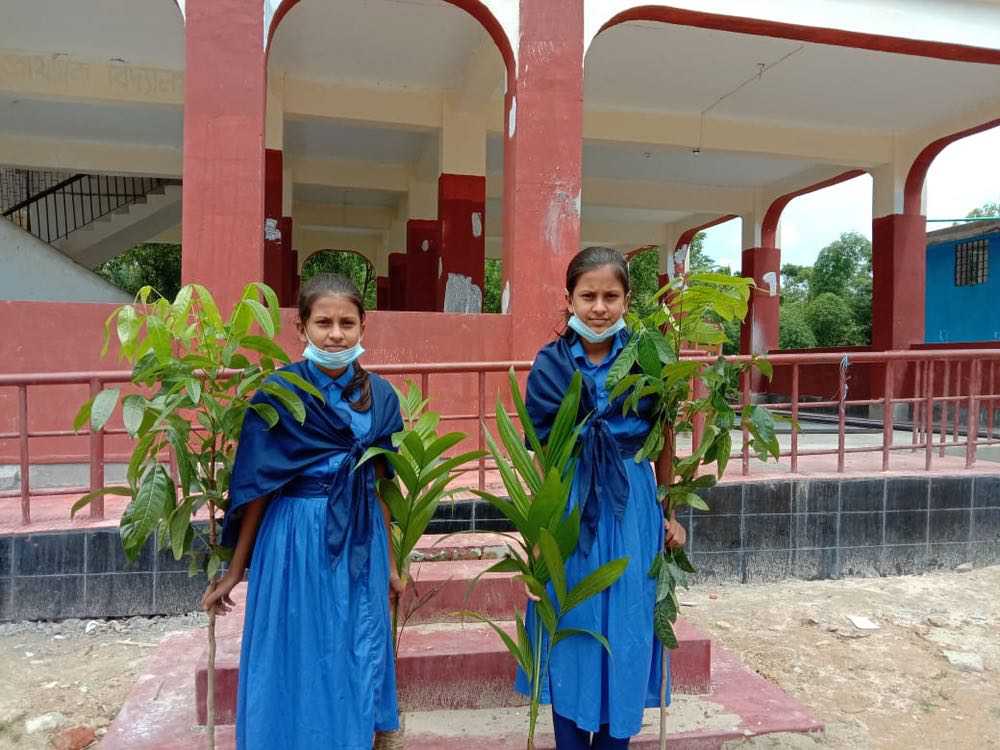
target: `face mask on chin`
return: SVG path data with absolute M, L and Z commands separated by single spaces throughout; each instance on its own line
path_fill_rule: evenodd
M 323 368 L 334 370 L 347 367 L 360 357 L 365 351 L 360 340 L 354 346 L 344 350 L 330 352 L 315 346 L 306 333 L 307 345 L 302 354 L 303 358 Z
M 584 322 L 574 314 L 570 318 L 567 324 L 570 329 L 577 333 L 580 337 L 593 344 L 601 343 L 612 338 L 618 333 L 627 327 L 623 318 L 619 318 L 616 322 L 603 331 L 595 331 L 584 323 Z

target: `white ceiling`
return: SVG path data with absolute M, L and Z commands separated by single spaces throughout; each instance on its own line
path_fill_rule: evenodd
M 164 146 L 180 148 L 182 143 L 183 114 L 180 109 L 162 105 L 90 104 L 24 98 L 6 93 L 0 93 L 0 132 L 23 135 L 78 140 Z
M 269 61 L 271 69 L 285 70 L 292 77 L 320 80 L 335 80 L 356 85 L 420 89 L 448 89 L 458 87 L 462 80 L 467 60 L 487 36 L 479 23 L 464 11 L 442 0 L 374 0 L 328 3 L 312 1 L 300 2 L 291 9 L 279 25 L 273 38 Z M 502 59 L 498 50 L 496 64 L 502 68 Z
M 416 162 L 426 151 L 436 160 L 437 133 L 421 133 L 399 129 L 351 125 L 339 121 L 315 118 L 294 120 L 286 120 L 284 135 L 286 152 L 292 156 L 316 158 L 360 160 L 397 164 Z
M 396 208 L 401 194 L 389 191 L 361 189 L 340 188 L 318 185 L 296 183 L 293 189 L 296 202 L 313 203 L 357 207 L 373 207 Z
M 97 62 L 105 62 L 117 58 L 130 64 L 176 69 L 184 68 L 184 35 L 183 20 L 175 0 L 22 0 L 1 0 L 0 5 L 0 49 L 17 50 L 46 53 L 65 53 L 74 58 Z
M 994 66 L 954 62 L 657 23 L 635 22 L 617 26 L 597 36 L 586 57 L 585 104 L 589 108 L 699 113 L 758 73 L 758 64 L 776 65 L 710 110 L 709 116 L 772 121 L 836 128 L 889 131 L 914 129 L 1000 96 L 1000 71 Z

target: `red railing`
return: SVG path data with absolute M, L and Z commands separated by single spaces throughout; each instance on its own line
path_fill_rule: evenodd
M 924 451 L 924 469 L 931 470 L 935 452 L 943 458 L 946 448 L 965 447 L 965 466 L 970 467 L 975 463 L 977 446 L 999 443 L 994 434 L 994 410 L 1000 394 L 995 393 L 1000 349 L 965 349 L 959 350 L 872 352 L 823 352 L 772 354 L 768 358 L 775 370 L 790 369 L 790 390 L 787 401 L 767 404 L 769 408 L 791 412 L 790 448 L 781 451 L 781 458 L 788 458 L 791 473 L 799 473 L 799 459 L 808 456 L 836 456 L 836 472 L 844 472 L 847 454 L 882 453 L 881 470 L 889 470 L 892 451 Z M 0 433 L 0 440 L 19 441 L 20 490 L 0 492 L 0 497 L 20 497 L 22 523 L 31 523 L 31 496 L 83 494 L 104 485 L 105 435 L 126 435 L 123 428 L 111 428 L 77 434 L 71 429 L 29 430 L 28 388 L 42 386 L 88 385 L 92 396 L 108 384 L 130 382 L 129 371 L 0 375 L 0 388 L 14 388 L 17 392 L 17 432 Z M 63 487 L 31 490 L 29 478 L 31 438 L 88 437 L 90 477 L 89 487 Z M 480 421 L 494 418 L 487 407 L 486 380 L 489 373 L 505 373 L 510 367 L 522 372 L 530 368 L 531 362 L 465 362 L 459 363 L 374 365 L 368 369 L 386 376 L 417 376 L 423 394 L 431 395 L 430 376 L 476 374 L 476 409 L 442 416 L 442 421 Z M 846 433 L 849 407 L 880 405 L 883 413 L 881 446 L 846 446 Z M 799 449 L 800 419 L 811 410 L 836 410 L 837 447 Z M 800 393 L 801 372 L 804 367 L 837 367 L 837 390 L 831 399 Z M 849 399 L 851 367 L 861 366 L 881 368 L 881 396 L 857 399 Z M 740 459 L 742 476 L 751 474 L 750 435 L 743 429 L 740 449 L 731 456 Z M 751 375 L 744 373 L 740 386 L 742 406 L 751 403 Z M 895 423 L 893 406 L 907 405 L 913 418 L 904 424 Z M 478 488 L 484 489 L 489 463 L 481 458 L 476 468 Z M 104 501 L 99 498 L 89 506 L 92 518 L 104 518 Z M 905 444 L 896 444 L 894 434 L 897 429 L 911 431 L 911 439 Z M 980 411 L 986 406 L 985 440 L 980 440 Z M 966 410 L 965 439 L 959 439 L 962 428 L 960 414 L 963 404 Z M 476 431 L 478 448 L 485 448 L 482 430 Z M 710 355 L 691 358 L 707 364 L 715 361 Z M 701 426 L 695 424 L 694 445 L 700 440 Z M 731 357 L 734 362 L 746 361 L 747 357 Z

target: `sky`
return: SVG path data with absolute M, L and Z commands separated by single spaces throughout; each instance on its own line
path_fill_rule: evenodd
M 822 248 L 838 238 L 842 232 L 857 231 L 870 239 L 872 216 L 872 178 L 867 174 L 846 182 L 793 199 L 783 212 L 780 229 L 782 263 L 811 265 Z M 987 202 L 1000 202 L 1000 126 L 991 130 L 959 140 L 945 148 L 930 166 L 927 179 L 927 219 L 960 218 Z M 705 251 L 719 263 L 738 269 L 740 263 L 741 221 L 737 219 L 705 231 Z M 941 228 L 949 224 L 928 224 L 928 229 Z

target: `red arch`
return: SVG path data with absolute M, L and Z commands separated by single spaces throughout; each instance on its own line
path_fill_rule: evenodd
M 732 220 L 739 217 L 734 214 L 726 214 L 696 227 L 691 228 L 682 233 L 675 244 L 674 251 L 678 251 L 683 247 L 690 244 L 698 233 L 704 230 Z
M 644 5 L 632 8 L 618 14 L 601 27 L 601 32 L 613 26 L 630 21 L 657 21 L 678 25 L 781 38 L 799 41 L 934 58 L 946 60 L 1000 65 L 1000 50 L 948 43 L 801 25 L 789 23 L 710 13 L 667 6 Z
M 865 170 L 855 169 L 840 174 L 831 178 L 783 195 L 772 202 L 765 214 L 762 224 L 762 234 L 761 243 L 762 247 L 776 247 L 777 228 L 782 212 L 789 202 L 795 198 L 830 186 L 835 185 L 865 174 Z
M 921 196 L 929 167 L 933 161 L 945 147 L 958 140 L 995 127 L 1000 126 L 1000 118 L 988 122 L 936 140 L 924 148 L 916 158 L 908 173 L 904 188 L 904 201 L 903 214 L 916 215 L 921 214 Z
M 507 70 L 507 82 L 513 82 L 516 78 L 516 71 L 515 60 L 511 44 L 502 26 L 493 14 L 481 0 L 443 0 L 465 11 L 479 22 L 491 37 L 499 50 Z M 266 52 L 265 61 L 277 27 L 291 8 L 300 2 L 300 0 L 283 0 L 275 11 L 267 31 Z

